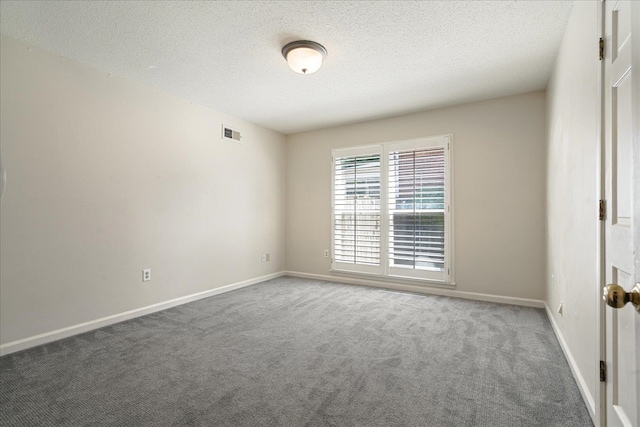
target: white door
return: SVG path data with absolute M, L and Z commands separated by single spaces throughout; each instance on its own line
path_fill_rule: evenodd
M 640 278 L 640 1 L 606 0 L 604 6 L 605 55 L 604 76 L 604 132 L 605 154 L 604 161 L 607 210 L 605 230 L 605 273 L 607 284 L 619 284 L 624 290 L 607 287 L 604 291 L 609 293 L 613 305 L 617 300 L 619 308 L 606 307 L 605 325 L 607 374 L 606 389 L 606 420 L 609 427 L 617 426 L 640 427 L 640 312 L 632 303 L 624 305 L 624 300 L 632 296 L 630 292 Z

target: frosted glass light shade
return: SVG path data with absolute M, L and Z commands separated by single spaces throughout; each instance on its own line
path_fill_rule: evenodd
M 327 53 L 326 49 L 320 44 L 310 41 L 296 41 L 283 46 L 282 53 L 290 67 L 294 71 L 301 74 L 310 74 L 316 72 L 321 66 L 323 60 Z

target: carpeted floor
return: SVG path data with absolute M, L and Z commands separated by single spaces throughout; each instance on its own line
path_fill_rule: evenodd
M 592 426 L 591 420 L 544 311 L 537 309 L 415 294 L 285 277 L 171 309 L 0 358 L 0 426 L 94 425 L 207 426 L 506 426 Z

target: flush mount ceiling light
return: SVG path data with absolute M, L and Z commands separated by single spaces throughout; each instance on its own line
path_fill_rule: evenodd
M 282 48 L 282 53 L 292 70 L 301 74 L 310 74 L 316 72 L 322 64 L 322 61 L 327 54 L 326 49 L 321 45 L 312 41 L 296 41 L 289 43 Z

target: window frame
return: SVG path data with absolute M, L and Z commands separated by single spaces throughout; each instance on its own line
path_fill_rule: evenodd
M 453 139 L 451 134 L 387 142 L 373 145 L 367 145 L 332 149 L 331 174 L 331 253 L 331 272 L 346 275 L 362 275 L 379 280 L 408 282 L 420 284 L 448 287 L 454 287 L 454 261 L 453 234 L 454 230 L 453 211 Z M 444 199 L 445 207 L 443 212 L 445 224 L 444 247 L 444 271 L 435 274 L 426 270 L 390 266 L 389 253 L 390 229 L 389 186 L 389 157 L 391 152 L 427 149 L 443 146 L 445 167 L 444 176 Z M 353 156 L 371 155 L 369 154 L 380 154 L 380 266 L 341 263 L 335 261 L 336 242 L 335 237 L 335 205 L 336 159 Z

